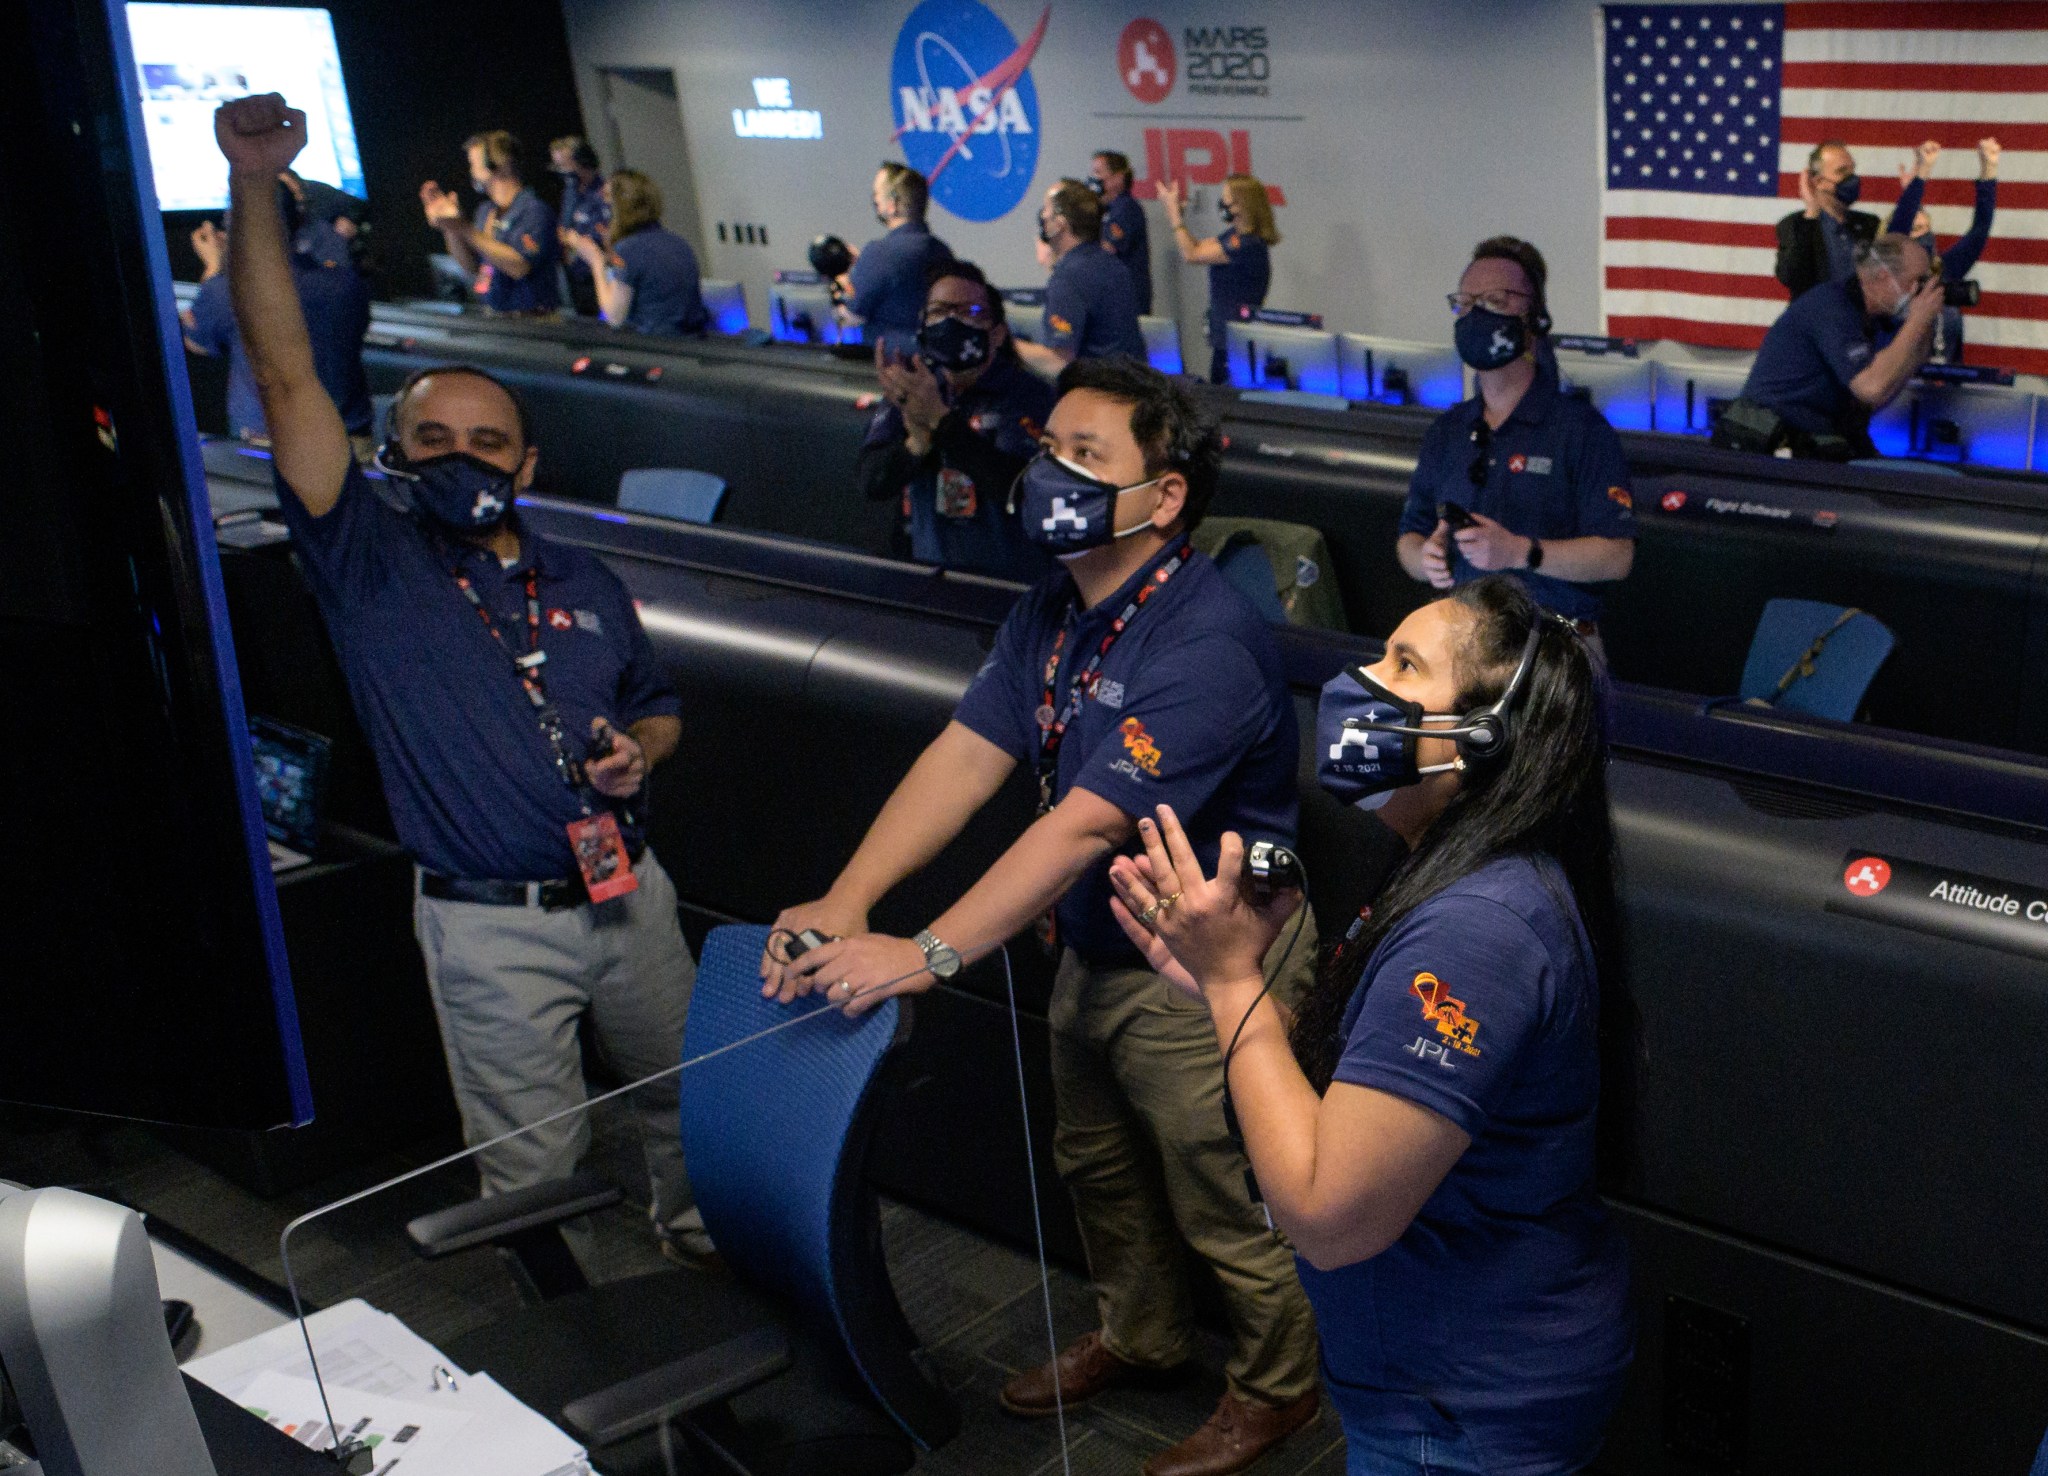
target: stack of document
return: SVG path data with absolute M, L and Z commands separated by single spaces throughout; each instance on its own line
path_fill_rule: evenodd
M 390 1315 L 356 1298 L 307 1317 L 304 1334 L 295 1321 L 184 1365 L 184 1371 L 315 1450 L 331 1449 L 339 1439 L 353 1439 L 373 1448 L 377 1476 L 402 1464 L 402 1476 L 592 1476 L 585 1450 L 546 1419 L 519 1402 L 486 1374 L 468 1374 Z M 323 1403 L 306 1350 L 310 1336 L 327 1396 Z

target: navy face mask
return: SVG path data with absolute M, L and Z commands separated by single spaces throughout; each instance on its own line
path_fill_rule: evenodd
M 1153 526 L 1146 520 L 1120 532 L 1114 529 L 1117 497 L 1156 484 L 1160 476 L 1124 488 L 1095 477 L 1046 451 L 1027 464 L 1012 493 L 1012 506 L 1020 505 L 1021 530 L 1026 539 L 1061 557 L 1076 555 Z
M 395 442 L 388 442 L 379 454 L 375 465 L 388 476 L 409 485 L 414 508 L 435 523 L 457 533 L 488 531 L 502 524 L 510 513 L 514 499 L 516 472 L 509 472 L 466 452 L 449 453 L 415 462 L 405 458 Z
M 1476 304 L 1454 322 L 1454 343 L 1461 360 L 1475 370 L 1484 371 L 1502 368 L 1520 356 L 1527 347 L 1527 325 L 1522 318 L 1494 312 Z
M 939 367 L 954 372 L 974 371 L 984 367 L 992 356 L 991 330 L 987 327 L 971 323 L 949 315 L 925 324 L 919 331 L 917 342 L 922 356 Z
M 1462 721 L 1457 715 L 1425 715 L 1420 704 L 1399 697 L 1360 666 L 1353 666 L 1324 683 L 1319 700 L 1316 729 L 1318 785 L 1335 798 L 1369 811 L 1383 806 L 1396 789 L 1416 783 L 1425 775 L 1463 767 L 1463 760 L 1419 768 L 1414 733 L 1362 727 L 1367 723 L 1397 729 L 1418 729 L 1430 724 L 1457 725 Z
M 1324 684 L 1319 700 L 1316 730 L 1318 783 L 1331 796 L 1365 810 L 1381 808 L 1396 789 L 1419 782 L 1425 775 L 1466 768 L 1468 759 L 1497 759 L 1507 746 L 1509 714 L 1530 677 L 1539 643 L 1545 616 L 1530 630 L 1515 670 L 1499 698 L 1487 707 L 1464 714 L 1425 714 L 1421 704 L 1399 697 L 1361 665 L 1348 668 Z M 1458 743 L 1458 757 L 1447 763 L 1419 767 L 1416 748 L 1419 738 L 1442 736 Z
M 1862 181 L 1859 175 L 1850 174 L 1836 183 L 1834 189 L 1835 198 L 1846 207 L 1855 205 L 1860 198 Z

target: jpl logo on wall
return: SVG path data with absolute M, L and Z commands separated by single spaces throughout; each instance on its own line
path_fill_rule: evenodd
M 890 87 L 898 141 L 908 163 L 929 178 L 933 201 L 970 222 L 994 220 L 1014 209 L 1029 191 L 1037 163 L 1040 113 L 1030 65 L 1045 35 L 1050 15 L 1049 5 L 1021 45 L 1001 19 L 978 0 L 924 0 L 910 14 L 899 33 L 892 58 Z

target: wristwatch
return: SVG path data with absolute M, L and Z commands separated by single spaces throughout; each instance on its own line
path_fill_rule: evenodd
M 950 980 L 959 974 L 963 962 L 959 953 L 928 929 L 919 932 L 913 940 L 925 956 L 928 969 L 938 981 Z
M 1532 538 L 1526 560 L 1526 568 L 1532 571 L 1540 569 L 1543 559 L 1544 550 L 1541 541 Z

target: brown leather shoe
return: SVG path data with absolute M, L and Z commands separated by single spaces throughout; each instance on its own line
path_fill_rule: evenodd
M 1049 1417 L 1055 1415 L 1055 1367 L 1060 1400 L 1068 1410 L 1118 1385 L 1154 1383 L 1174 1372 L 1131 1363 L 1114 1354 L 1104 1345 L 1099 1331 L 1091 1331 L 1063 1348 L 1055 1361 L 1012 1377 L 1001 1389 L 998 1402 L 1009 1413 L 1024 1417 Z
M 1245 1469 L 1314 1418 L 1319 1405 L 1319 1392 L 1312 1389 L 1298 1399 L 1277 1407 L 1246 1401 L 1226 1391 L 1209 1420 L 1191 1436 L 1143 1463 L 1144 1476 L 1225 1476 Z

